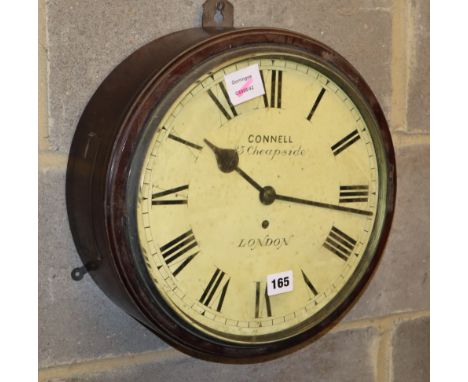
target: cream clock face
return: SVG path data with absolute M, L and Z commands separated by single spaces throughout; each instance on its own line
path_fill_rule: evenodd
M 317 65 L 297 56 L 276 52 L 265 52 L 225 62 L 188 85 L 163 116 L 149 121 L 147 126 L 157 126 L 145 153 L 141 172 L 136 213 L 139 241 L 147 272 L 164 303 L 185 323 L 210 336 L 231 342 L 251 344 L 269 342 L 291 337 L 317 324 L 348 296 L 373 256 L 379 235 L 379 219 L 385 186 L 378 166 L 380 147 L 373 132 L 377 125 L 361 112 L 355 97 Z M 266 94 L 235 106 L 228 100 L 224 75 L 258 63 Z

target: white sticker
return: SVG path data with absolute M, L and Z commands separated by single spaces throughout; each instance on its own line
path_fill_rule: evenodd
M 267 292 L 268 296 L 271 296 L 292 291 L 293 289 L 293 271 L 284 271 L 286 272 L 274 273 L 276 274 L 267 275 Z
M 234 106 L 252 99 L 262 95 L 265 93 L 259 70 L 258 64 L 255 64 L 224 76 L 227 91 L 231 102 Z

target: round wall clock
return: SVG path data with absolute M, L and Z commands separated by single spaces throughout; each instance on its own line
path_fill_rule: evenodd
M 223 1 L 205 3 L 204 28 L 180 31 L 156 40 L 137 50 L 113 70 L 90 100 L 80 120 L 71 146 L 67 175 L 67 205 L 72 235 L 85 267 L 75 269 L 71 275 L 78 280 L 87 270 L 102 290 L 126 312 L 176 348 L 196 356 L 223 362 L 255 361 L 285 353 L 318 336 L 333 324 L 358 296 L 374 270 L 381 255 L 393 215 L 395 192 L 395 169 L 394 154 L 388 127 L 378 102 L 364 80 L 346 60 L 330 48 L 306 36 L 284 30 L 264 28 L 232 29 L 232 5 Z

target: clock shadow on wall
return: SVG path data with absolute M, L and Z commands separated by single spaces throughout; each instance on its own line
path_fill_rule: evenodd
M 66 190 L 68 216 L 75 244 L 84 265 L 72 271 L 72 278 L 79 281 L 87 271 L 110 299 L 147 328 L 181 351 L 206 360 L 231 363 L 258 362 L 291 352 L 324 334 L 360 295 L 381 257 L 393 217 L 396 183 L 394 151 L 386 120 L 375 96 L 358 72 L 340 55 L 316 40 L 287 30 L 264 28 L 233 28 L 233 6 L 227 1 L 208 1 L 204 4 L 203 27 L 175 32 L 143 46 L 118 65 L 102 83 L 85 108 L 74 135 L 68 163 Z

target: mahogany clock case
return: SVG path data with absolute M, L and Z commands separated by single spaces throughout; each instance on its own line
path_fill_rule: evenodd
M 393 146 L 385 118 L 376 98 L 361 76 L 345 59 L 328 47 L 308 37 L 286 30 L 258 28 L 235 29 L 213 34 L 197 28 L 174 33 L 156 40 L 137 50 L 114 69 L 98 88 L 83 112 L 71 146 L 67 171 L 66 194 L 68 215 L 74 241 L 85 268 L 108 297 L 133 317 L 169 343 L 181 350 L 197 357 L 222 362 L 252 362 L 270 358 L 292 350 L 317 336 L 332 325 L 357 298 L 372 274 L 381 256 L 392 221 L 396 189 L 396 172 Z M 147 127 L 147 120 L 156 113 L 162 118 L 173 100 L 185 89 L 188 83 L 218 64 L 249 52 L 273 51 L 293 52 L 315 62 L 321 71 L 354 94 L 353 99 L 360 101 L 360 111 L 379 126 L 379 135 L 372 138 L 380 141 L 386 163 L 381 163 L 388 175 L 385 208 L 381 213 L 382 227 L 381 237 L 374 255 L 359 276 L 351 293 L 342 300 L 336 299 L 336 306 L 316 325 L 299 334 L 283 340 L 256 345 L 242 345 L 209 338 L 176 316 L 159 295 L 144 266 L 138 243 L 135 212 L 137 184 L 145 147 L 154 131 Z

